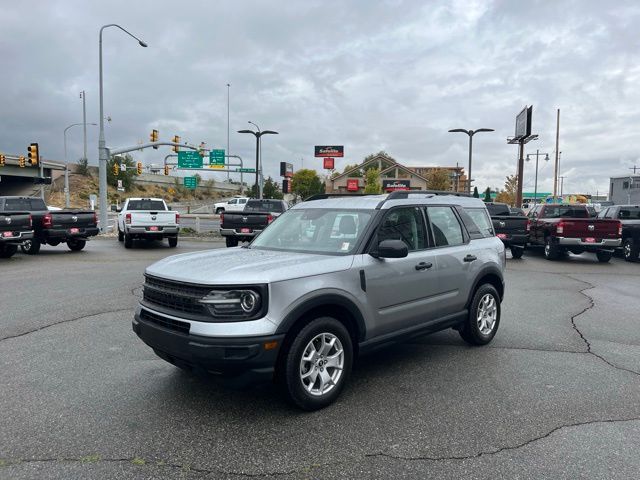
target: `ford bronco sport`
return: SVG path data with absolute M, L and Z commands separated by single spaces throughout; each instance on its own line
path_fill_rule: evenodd
M 283 213 L 248 246 L 183 254 L 161 260 L 146 269 L 143 298 L 133 319 L 133 330 L 159 357 L 181 368 L 204 371 L 240 384 L 265 379 L 276 379 L 286 396 L 303 410 L 323 408 L 335 400 L 347 383 L 355 356 L 387 342 L 453 327 L 471 345 L 489 344 L 498 329 L 504 288 L 505 249 L 502 242 L 495 236 L 485 206 L 480 199 L 434 192 L 394 192 L 388 195 L 336 197 L 319 195 Z

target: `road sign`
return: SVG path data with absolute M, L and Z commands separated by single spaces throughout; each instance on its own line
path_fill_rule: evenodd
M 197 177 L 193 176 L 189 177 L 184 177 L 183 181 L 184 183 L 184 187 L 190 189 L 195 189 L 197 186 Z
M 125 190 L 123 186 L 123 181 L 120 179 L 118 179 L 117 182 L 117 190 L 120 191 L 125 191 Z
M 191 150 L 184 151 L 178 151 L 178 168 L 203 168 L 203 160 L 197 151 Z
M 253 168 L 239 168 L 235 170 L 237 171 L 235 172 L 246 173 L 255 173 L 255 169 Z
M 126 172 L 126 165 L 125 163 L 121 163 L 120 165 L 120 169 L 122 172 Z
M 209 153 L 209 168 L 216 169 L 225 169 L 225 149 L 212 149 Z

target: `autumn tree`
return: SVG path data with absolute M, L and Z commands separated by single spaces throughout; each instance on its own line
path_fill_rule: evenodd
M 517 174 L 507 176 L 505 182 L 503 191 L 500 191 L 496 197 L 495 201 L 501 203 L 506 203 L 512 206 L 515 206 L 515 202 L 517 190 Z
M 427 183 L 427 189 L 430 190 L 442 191 L 446 191 L 450 190 L 451 186 L 451 180 L 449 171 L 445 169 L 439 168 L 430 170 L 426 175 Z

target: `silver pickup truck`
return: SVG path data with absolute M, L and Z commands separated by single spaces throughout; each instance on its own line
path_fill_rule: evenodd
M 162 240 L 167 237 L 170 247 L 176 247 L 178 242 L 179 226 L 179 214 L 170 210 L 163 199 L 155 198 L 128 198 L 122 208 L 118 210 L 118 240 L 124 243 L 125 248 L 132 248 L 134 239 L 154 240 Z

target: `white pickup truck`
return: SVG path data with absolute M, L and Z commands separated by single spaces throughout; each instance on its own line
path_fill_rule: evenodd
M 124 242 L 125 248 L 132 248 L 134 239 L 161 240 L 167 237 L 170 247 L 176 247 L 178 242 L 179 224 L 179 214 L 170 210 L 163 199 L 156 198 L 128 198 L 118 212 L 118 240 Z

